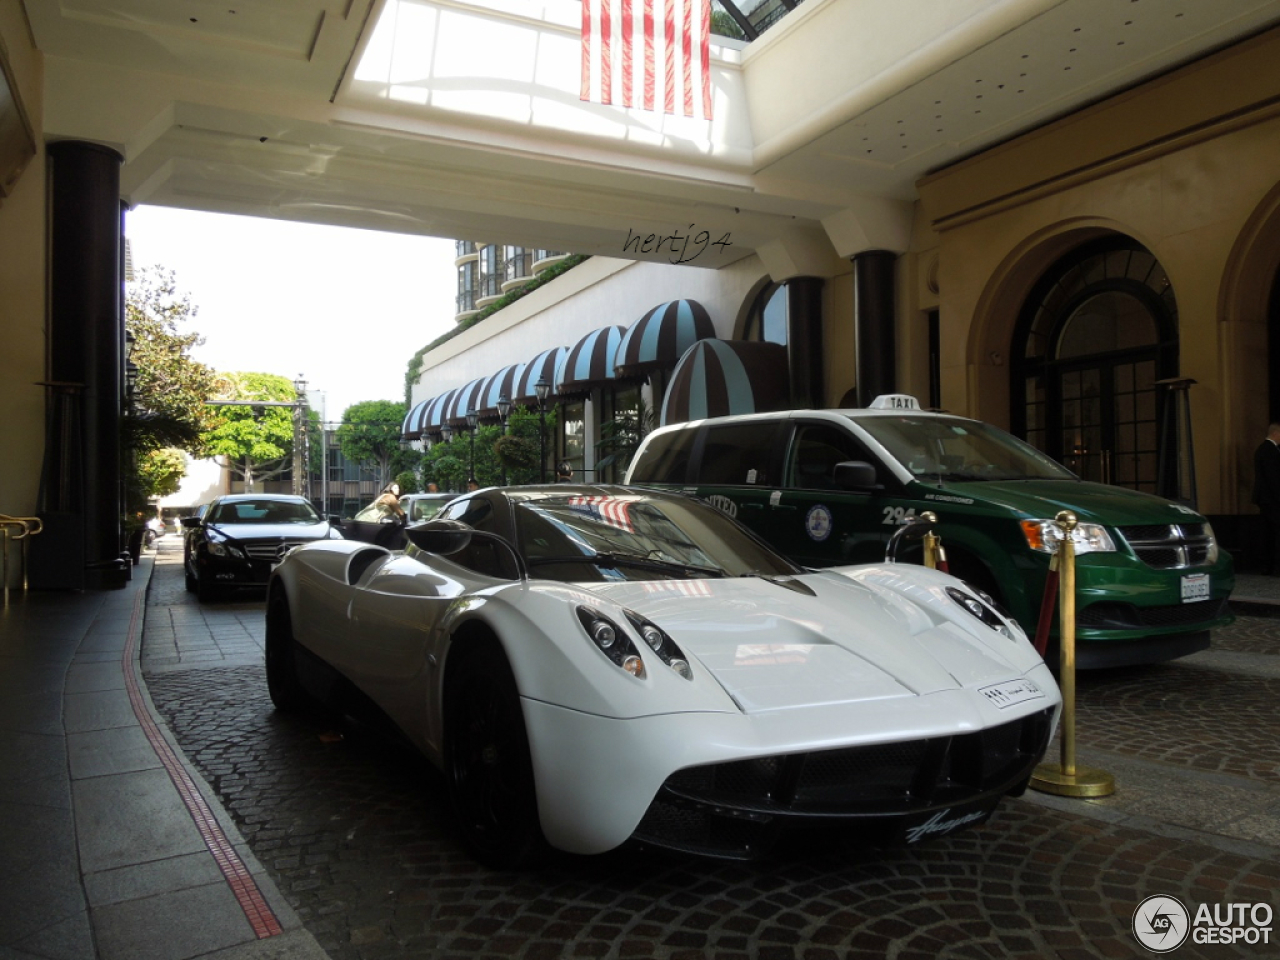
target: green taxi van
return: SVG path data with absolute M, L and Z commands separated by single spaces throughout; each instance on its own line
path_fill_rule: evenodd
M 936 514 L 949 571 L 992 596 L 1034 637 L 1059 528 L 1053 520 L 1062 509 L 1074 512 L 1080 523 L 1072 539 L 1077 557 L 1077 665 L 1084 668 L 1158 662 L 1208 648 L 1210 629 L 1232 621 L 1228 599 L 1234 584 L 1233 564 L 1205 517 L 1185 505 L 1135 490 L 1084 481 L 1038 450 L 992 425 L 958 416 L 922 411 L 913 397 L 891 394 L 865 409 L 789 411 L 708 419 L 660 427 L 645 438 L 628 471 L 626 483 L 680 489 L 717 505 L 796 562 L 811 567 L 883 561 L 888 541 L 897 528 L 927 510 Z

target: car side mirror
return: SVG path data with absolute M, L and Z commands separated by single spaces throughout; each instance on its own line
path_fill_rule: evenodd
M 326 519 L 329 524 L 335 526 L 341 525 L 343 521 L 341 515 L 328 515 Z
M 201 518 L 192 516 L 180 518 L 181 526 L 186 529 L 196 529 L 200 527 L 201 523 Z
M 475 531 L 468 525 L 456 520 L 433 520 L 406 528 L 406 535 L 411 543 L 416 547 L 427 552 L 445 556 L 461 551 L 469 545 Z
M 477 539 L 496 543 L 509 555 L 517 576 L 507 579 L 529 579 L 528 570 L 522 556 L 508 540 L 495 533 L 477 530 L 460 521 L 443 519 L 435 519 L 405 527 L 405 535 L 412 545 L 427 552 L 445 556 L 461 551 Z
M 871 464 L 864 461 L 847 461 L 838 463 L 834 466 L 833 477 L 835 483 L 838 488 L 848 490 L 866 490 L 878 487 L 876 468 Z

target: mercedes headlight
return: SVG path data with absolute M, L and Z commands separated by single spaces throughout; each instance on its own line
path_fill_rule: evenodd
M 210 531 L 206 534 L 207 551 L 213 556 L 224 557 L 244 558 L 243 552 L 237 547 L 231 544 L 226 536 Z

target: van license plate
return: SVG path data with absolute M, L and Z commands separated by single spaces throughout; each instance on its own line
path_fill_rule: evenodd
M 1181 577 L 1181 600 L 1185 603 L 1210 599 L 1210 576 L 1206 573 L 1201 574 L 1188 575 Z

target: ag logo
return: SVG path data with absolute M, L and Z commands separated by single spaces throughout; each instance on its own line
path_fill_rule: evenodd
M 1190 916 L 1181 902 L 1172 896 L 1156 895 L 1144 899 L 1135 910 L 1132 922 L 1132 931 L 1139 944 L 1154 953 L 1167 953 L 1182 945 L 1187 939 L 1190 927 Z
M 833 525 L 833 520 L 831 512 L 826 506 L 819 504 L 812 507 L 806 515 L 805 526 L 807 534 L 815 541 L 823 541 L 830 535 Z

